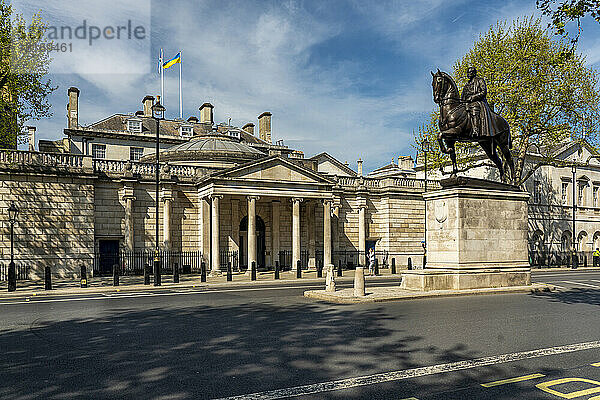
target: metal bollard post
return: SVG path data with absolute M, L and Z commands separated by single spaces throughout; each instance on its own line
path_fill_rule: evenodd
M 391 263 L 391 274 L 396 274 L 396 271 L 395 258 L 392 258 Z
M 375 262 L 374 265 L 374 272 L 375 276 L 378 276 L 379 274 L 379 269 L 378 260 L 376 257 L 374 261 Z
M 150 285 L 150 277 L 151 273 L 150 266 L 147 262 L 144 266 L 144 285 Z
M 161 272 L 160 257 L 159 259 L 158 257 L 154 259 L 153 267 L 154 281 L 154 286 L 161 286 Z
M 207 277 L 206 274 L 206 264 L 203 260 L 201 263 L 201 282 L 206 282 Z
M 338 277 L 342 277 L 343 276 L 342 273 L 342 263 L 341 258 L 338 262 L 337 275 Z
M 323 274 L 323 267 L 322 262 L 323 261 L 319 260 L 317 266 L 317 278 L 322 278 Z
M 279 261 L 275 261 L 275 272 L 274 279 L 276 279 L 276 280 L 280 279 L 280 272 Z
M 297 276 L 295 277 L 300 278 L 302 277 L 301 263 L 300 260 L 297 260 Z
M 45 267 L 45 290 L 52 290 L 52 282 L 51 267 Z
M 408 261 L 408 270 L 412 270 L 412 260 L 409 256 Z
M 87 274 L 86 267 L 85 265 L 81 265 L 80 268 L 80 284 L 81 288 L 86 288 L 88 287 L 87 278 Z
M 113 286 L 119 286 L 119 265 L 117 264 L 113 264 Z
M 179 283 L 179 267 L 178 263 L 174 263 L 173 268 L 173 282 L 175 283 Z
M 230 260 L 227 264 L 227 278 L 226 278 L 228 282 L 231 282 L 232 280 L 232 266 Z
M 8 290 L 9 292 L 16 291 L 16 267 L 14 262 L 10 262 L 9 264 L 8 271 Z
M 587 255 L 584 254 L 583 259 L 583 267 L 586 268 L 587 268 Z
M 252 261 L 251 268 L 251 279 L 252 281 L 256 281 L 256 262 L 254 261 Z

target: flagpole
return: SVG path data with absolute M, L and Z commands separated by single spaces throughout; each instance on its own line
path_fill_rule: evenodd
M 165 102 L 164 95 L 164 66 L 163 68 L 164 60 L 164 53 L 162 48 L 161 47 L 160 61 L 160 65 L 161 85 L 161 98 L 160 100 L 162 103 L 163 106 Z
M 183 119 L 183 112 L 182 93 L 182 51 L 180 51 L 180 60 L 179 64 L 180 64 L 179 70 L 180 68 L 179 75 L 179 92 L 180 110 L 180 119 Z

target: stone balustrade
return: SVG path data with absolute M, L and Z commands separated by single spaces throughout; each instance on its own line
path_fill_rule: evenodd
M 92 166 L 91 158 L 83 155 L 64 153 L 48 153 L 14 150 L 0 150 L 0 164 L 9 165 L 15 167 L 23 166 L 46 167 L 88 168 Z

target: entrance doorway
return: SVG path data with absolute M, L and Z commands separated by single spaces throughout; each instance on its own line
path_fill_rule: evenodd
M 101 276 L 108 275 L 112 275 L 112 269 L 114 264 L 118 264 L 119 254 L 119 240 L 100 240 L 99 243 L 98 271 Z
M 265 257 L 266 250 L 265 231 L 266 230 L 264 222 L 260 216 L 256 215 L 256 250 L 257 268 L 266 268 Z M 239 230 L 240 232 L 240 238 L 239 242 L 240 246 L 240 258 L 239 262 L 242 267 L 248 268 L 247 240 L 248 234 L 248 220 L 247 216 L 241 219 Z

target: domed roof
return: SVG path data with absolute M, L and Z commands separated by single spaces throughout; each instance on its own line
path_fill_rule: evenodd
M 220 161 L 248 161 L 268 156 L 259 150 L 242 143 L 240 139 L 226 134 L 215 133 L 192 137 L 189 141 L 168 148 L 160 152 L 160 159 L 166 161 L 207 161 L 211 160 Z M 149 161 L 155 158 L 153 154 L 143 158 Z

